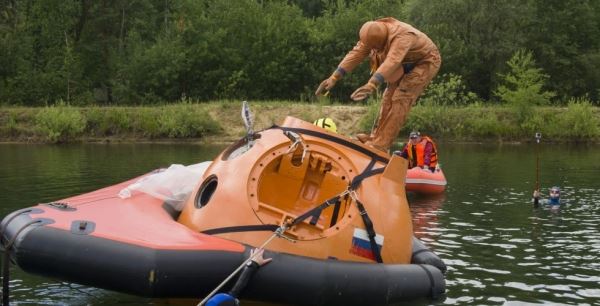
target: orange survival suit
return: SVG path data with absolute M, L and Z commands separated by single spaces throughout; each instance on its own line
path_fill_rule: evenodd
M 370 135 L 362 134 L 357 135 L 359 140 L 384 151 L 388 151 L 401 128 L 404 124 L 411 107 L 429 83 L 439 70 L 441 63 L 441 57 L 435 44 L 424 34 L 410 25 L 389 17 L 374 21 L 370 21 L 364 24 L 359 33 L 360 39 L 356 45 L 344 58 L 330 77 L 321 83 L 315 94 L 319 95 L 325 90 L 332 88 L 338 80 L 351 71 L 369 55 L 373 75 L 367 84 L 356 90 L 351 97 L 355 100 L 362 100 L 375 91 L 380 84 L 384 82 L 388 85 L 384 92 L 378 122 Z

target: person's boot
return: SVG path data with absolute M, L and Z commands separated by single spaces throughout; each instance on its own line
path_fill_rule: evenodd
M 365 143 L 367 145 L 382 152 L 389 154 L 389 148 L 385 148 L 381 146 L 375 144 L 371 141 L 369 141 Z
M 379 122 L 380 125 L 373 132 L 372 136 L 366 144 L 384 152 L 388 152 L 393 142 L 396 138 L 399 131 L 404 121 L 400 119 L 403 115 L 400 110 L 395 107 L 382 114 L 381 118 Z
M 359 133 L 355 135 L 357 136 L 356 137 L 360 142 L 365 143 L 371 140 L 372 139 L 371 135 L 364 133 Z

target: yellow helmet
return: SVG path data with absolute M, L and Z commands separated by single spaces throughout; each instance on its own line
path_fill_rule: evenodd
M 336 125 L 332 119 L 327 117 L 328 118 L 320 118 L 314 121 L 313 124 L 323 128 L 331 132 L 336 133 L 337 133 L 337 129 Z

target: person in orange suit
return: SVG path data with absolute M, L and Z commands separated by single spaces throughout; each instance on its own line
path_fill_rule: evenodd
M 351 96 L 352 100 L 359 101 L 371 95 L 384 82 L 387 86 L 384 92 L 378 121 L 371 134 L 357 134 L 358 140 L 383 151 L 388 151 L 406 120 L 408 113 L 413 105 L 426 87 L 438 72 L 441 65 L 441 57 L 437 47 L 428 36 L 410 25 L 389 17 L 364 23 L 359 32 L 359 40 L 353 49 L 347 53 L 331 76 L 322 82 L 316 91 L 315 95 L 320 95 L 329 90 L 346 74 L 350 72 L 367 57 L 370 57 L 372 76 L 367 83 L 356 90 Z

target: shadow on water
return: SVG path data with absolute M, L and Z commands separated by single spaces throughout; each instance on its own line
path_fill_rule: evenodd
M 535 179 L 535 157 L 532 145 L 457 145 L 441 143 L 439 147 L 448 186 L 446 193 L 437 197 L 409 196 L 415 234 L 439 255 L 448 265 L 446 298 L 438 301 L 416 301 L 408 305 L 446 304 L 509 305 L 525 304 L 569 304 L 600 305 L 600 277 L 596 271 L 600 270 L 600 181 L 600 151 L 598 147 L 541 145 L 541 190 L 556 185 L 561 187 L 564 205 L 554 210 L 544 207 L 534 209 L 530 201 Z M 174 163 L 191 164 L 214 158 L 223 148 L 210 146 L 141 144 L 99 145 L 86 144 L 63 146 L 35 145 L 0 145 L 0 212 L 3 216 L 17 209 L 90 191 L 125 180 Z M 195 305 L 199 300 L 176 301 L 147 299 L 84 286 L 55 281 L 13 269 L 11 286 L 14 305 Z M 265 304 L 247 302 L 243 305 L 268 306 Z

